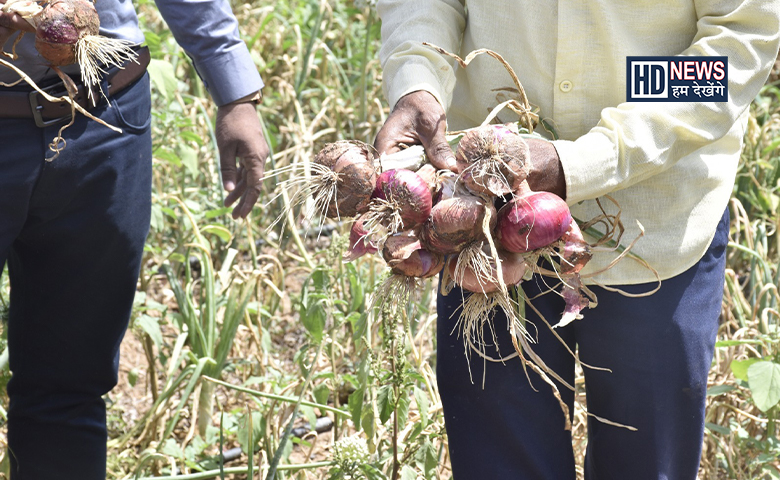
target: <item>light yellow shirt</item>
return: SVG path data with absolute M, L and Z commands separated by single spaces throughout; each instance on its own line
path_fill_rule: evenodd
M 666 0 L 610 1 L 604 0 L 468 1 L 448 0 L 379 0 L 378 11 L 382 20 L 383 45 L 380 52 L 386 96 L 392 106 L 405 94 L 422 89 L 433 94 L 447 110 L 448 126 L 453 131 L 480 125 L 492 108 L 508 97 L 502 88 L 514 86 L 506 70 L 494 59 L 480 55 L 465 70 L 420 43 L 426 41 L 463 56 L 478 48 L 489 48 L 501 54 L 515 69 L 530 101 L 555 128 L 561 139 L 554 142 L 566 177 L 567 200 L 575 217 L 585 221 L 600 214 L 594 199 L 609 193 L 620 204 L 625 233 L 620 243 L 627 246 L 639 233 L 638 220 L 646 232 L 632 251 L 648 261 L 664 280 L 681 273 L 699 261 L 708 247 L 732 192 L 747 119 L 747 108 L 767 78 L 780 44 L 780 2 L 773 0 Z M 728 56 L 728 103 L 626 103 L 626 56 Z M 654 274 L 631 259 L 625 259 L 595 279 L 608 285 L 653 282 Z M 602 269 L 616 256 L 614 252 L 597 252 L 584 274 Z M 503 110 L 498 119 L 505 122 L 518 120 L 510 111 Z

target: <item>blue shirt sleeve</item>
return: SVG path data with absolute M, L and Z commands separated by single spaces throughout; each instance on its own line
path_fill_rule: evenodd
M 161 14 L 167 23 L 177 42 L 193 60 L 196 70 L 205 84 L 217 106 L 221 106 L 259 91 L 264 85 L 245 43 L 240 37 L 237 21 L 227 0 L 154 0 Z

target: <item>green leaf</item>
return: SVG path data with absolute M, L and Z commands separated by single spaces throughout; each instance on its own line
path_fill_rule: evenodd
M 139 376 L 139 372 L 137 368 L 134 368 L 129 371 L 127 375 L 128 381 L 131 387 L 134 387 L 136 384 Z
M 761 154 L 762 156 L 766 156 L 766 155 L 774 150 L 779 146 L 780 146 L 780 138 L 777 138 L 764 148 L 762 149 Z
M 428 437 L 426 438 L 422 446 L 415 454 L 415 463 L 425 474 L 425 479 L 431 479 L 436 478 L 436 472 L 438 468 L 438 458 L 436 449 Z
M 325 325 L 327 318 L 327 314 L 323 305 L 325 300 L 320 300 L 306 307 L 305 311 L 301 312 L 302 320 L 303 325 L 312 336 L 317 343 L 322 340 Z
M 352 420 L 359 432 L 361 427 L 361 423 L 363 404 L 364 400 L 365 386 L 357 389 L 349 395 L 348 402 L 348 408 L 352 416 Z
M 165 226 L 163 213 L 161 208 L 159 204 L 153 203 L 151 210 L 151 228 L 156 231 L 161 232 L 164 230 Z
M 159 324 L 158 319 L 141 313 L 135 320 L 135 325 L 139 327 L 147 334 L 148 334 L 158 349 L 163 343 L 163 336 Z
M 152 59 L 147 69 L 149 73 L 152 84 L 164 98 L 167 102 L 173 97 L 178 88 L 178 84 L 172 63 L 162 60 Z
M 179 144 L 177 148 L 177 152 L 180 159 L 186 170 L 194 177 L 199 176 L 199 164 L 198 151 L 190 146 L 183 144 Z
M 184 453 L 179 444 L 173 439 L 167 439 L 160 450 L 161 453 L 171 456 L 178 459 L 184 459 Z
M 780 365 L 774 363 L 769 361 L 760 361 L 755 363 L 748 368 L 748 382 L 756 405 L 762 412 L 766 412 L 780 401 Z
M 324 292 L 328 291 L 330 280 L 328 272 L 323 268 L 318 268 L 312 272 L 310 277 L 316 291 L 320 292 Z
M 744 360 L 733 360 L 730 365 L 730 368 L 735 377 L 736 378 L 748 382 L 748 368 L 753 364 L 761 360 L 760 358 L 751 358 Z
M 219 225 L 207 225 L 201 228 L 201 233 L 211 233 L 219 237 L 223 242 L 228 243 L 230 242 L 232 235 L 230 231 L 223 226 Z
M 192 131 L 188 130 L 183 130 L 179 132 L 179 134 L 183 140 L 190 141 L 194 142 L 200 146 L 204 146 L 204 141 L 202 137 L 196 133 Z
M 368 480 L 387 480 L 387 477 L 378 469 L 372 465 L 366 464 L 360 466 L 360 469 L 365 475 Z
M 732 385 L 727 385 L 716 385 L 708 389 L 706 395 L 709 396 L 716 396 L 727 393 L 736 389 L 736 387 Z
M 379 412 L 379 418 L 381 423 L 383 424 L 387 422 L 393 412 L 394 406 L 394 394 L 392 385 L 385 385 L 379 388 L 377 395 L 377 405 Z
M 250 415 L 244 414 L 239 421 L 237 436 L 238 440 L 243 452 L 248 454 L 250 450 L 249 439 L 249 426 L 248 424 Z M 252 426 L 252 450 L 254 450 L 254 446 L 258 444 L 258 439 L 262 438 L 262 434 L 265 429 L 265 425 L 266 419 L 260 412 L 254 411 L 251 416 Z
M 417 476 L 416 471 L 408 465 L 404 465 L 401 470 L 401 480 L 416 480 Z
M 301 405 L 299 408 L 300 410 L 306 418 L 309 424 L 310 430 L 315 430 L 316 425 L 317 421 L 317 416 L 315 412 L 313 407 L 306 405 Z
M 175 167 L 181 167 L 182 162 L 177 154 L 164 147 L 155 150 L 153 153 L 154 158 L 166 161 Z
M 428 411 L 429 405 L 427 396 L 426 392 L 419 388 L 415 386 L 414 389 L 414 394 L 418 408 L 419 413 L 420 417 L 420 421 L 423 429 L 427 426 L 428 422 Z
M 408 417 L 408 413 L 411 402 L 411 397 L 408 395 L 401 395 L 398 399 L 396 413 L 398 420 L 399 428 L 403 428 L 406 424 Z
M 327 384 L 323 383 L 318 385 L 314 388 L 313 393 L 315 399 L 318 404 L 326 405 L 330 394 L 330 389 Z
M 373 451 L 374 445 L 374 437 L 376 430 L 374 412 L 372 408 L 364 408 L 362 411 L 361 424 L 362 428 L 366 435 L 369 446 Z
M 727 427 L 708 422 L 706 422 L 705 425 L 706 428 L 711 431 L 725 436 L 730 434 L 731 430 Z
M 360 275 L 359 275 L 355 266 L 351 263 L 346 263 L 345 268 L 350 286 L 350 299 L 351 297 L 350 311 L 355 312 L 363 306 L 364 298 L 364 290 Z
M 761 342 L 755 339 L 746 339 L 744 340 L 724 340 L 716 342 L 715 346 L 719 348 L 724 347 L 738 346 L 748 344 L 760 344 Z
M 229 207 L 226 207 L 214 209 L 206 211 L 204 215 L 206 219 L 210 220 L 211 219 L 225 215 L 231 212 L 233 206 Z

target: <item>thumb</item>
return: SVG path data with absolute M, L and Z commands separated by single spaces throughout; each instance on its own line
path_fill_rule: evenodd
M 431 164 L 438 169 L 446 169 L 457 173 L 458 170 L 457 165 L 453 151 L 446 139 L 445 135 L 438 131 L 427 144 L 423 144 L 426 154 Z

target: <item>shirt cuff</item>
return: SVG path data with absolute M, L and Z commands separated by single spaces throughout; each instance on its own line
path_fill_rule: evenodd
M 410 59 L 401 66 L 397 71 L 392 74 L 392 79 L 389 79 L 390 75 L 386 75 L 386 96 L 390 105 L 390 110 L 392 111 L 399 99 L 408 94 L 417 91 L 427 91 L 433 95 L 442 107 L 446 109 L 446 105 L 441 94 L 441 88 L 439 80 L 437 76 L 431 72 L 428 66 Z
M 614 178 L 617 162 L 617 156 L 616 147 L 610 139 L 601 133 L 591 132 L 574 141 L 562 140 L 556 140 L 552 142 L 558 154 L 564 174 L 566 183 L 566 200 L 568 204 L 572 205 L 584 200 L 596 198 L 613 189 L 610 180 Z
M 217 106 L 222 106 L 261 90 L 264 84 L 245 44 L 241 43 L 236 48 L 206 60 L 194 61 L 196 69 Z

